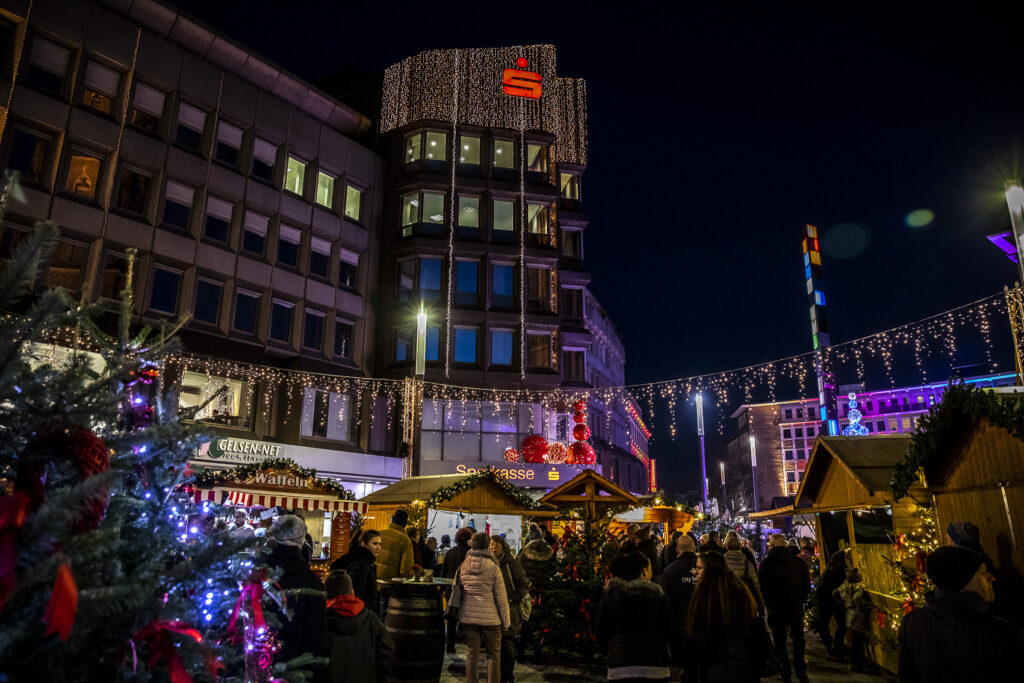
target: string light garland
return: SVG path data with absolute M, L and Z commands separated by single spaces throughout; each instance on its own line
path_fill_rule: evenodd
M 455 271 L 454 244 L 457 200 L 456 193 L 456 170 L 459 151 L 458 142 L 458 87 L 452 87 L 452 137 L 450 167 L 449 210 L 448 270 L 446 320 L 446 337 L 445 374 L 446 380 L 450 375 L 451 342 L 452 334 L 451 320 L 453 297 L 453 279 Z M 460 83 L 459 59 L 460 55 L 456 50 L 454 57 L 454 83 Z
M 355 500 L 355 494 L 332 480 L 317 478 L 317 469 L 300 467 L 294 460 L 286 458 L 269 458 L 259 462 L 246 464 L 226 469 L 212 470 L 197 468 L 194 479 L 194 485 L 199 488 L 208 488 L 236 482 L 243 482 L 254 477 L 260 473 L 270 471 L 284 471 L 305 479 L 310 485 L 335 495 L 341 500 Z
M 939 533 L 933 509 L 917 505 L 915 512 L 918 521 L 917 525 L 906 534 L 898 534 L 894 540 L 894 560 L 883 556 L 887 563 L 898 573 L 903 584 L 903 588 L 890 594 L 900 600 L 900 607 L 897 611 L 884 611 L 886 625 L 894 631 L 898 631 L 903 616 L 913 610 L 925 606 L 925 594 L 934 588 L 927 576 L 927 555 L 939 547 Z
M 542 509 L 543 506 L 513 484 L 496 469 L 490 466 L 480 469 L 471 474 L 456 480 L 450 485 L 437 489 L 426 499 L 425 506 L 429 509 L 437 509 L 437 506 L 450 500 L 459 494 L 476 488 L 479 484 L 485 481 L 492 482 L 524 509 L 531 510 Z

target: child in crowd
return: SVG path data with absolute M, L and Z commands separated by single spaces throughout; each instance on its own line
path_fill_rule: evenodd
M 370 610 L 365 609 L 363 601 L 354 595 L 352 581 L 345 569 L 330 572 L 325 585 L 327 597 L 327 626 L 329 645 L 331 683 L 385 683 L 390 668 L 394 645 L 392 638 L 376 614 Z
M 859 570 L 855 568 L 849 568 L 846 573 L 846 581 L 833 591 L 834 598 L 846 607 L 846 625 L 851 635 L 851 646 L 850 670 L 856 672 L 869 672 L 876 668 L 868 656 L 868 636 L 869 620 L 872 609 L 870 598 L 861 583 L 862 579 Z

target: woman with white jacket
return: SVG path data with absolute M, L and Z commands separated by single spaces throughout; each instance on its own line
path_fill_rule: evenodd
M 487 683 L 498 683 L 500 678 L 501 634 L 510 627 L 509 604 L 503 577 L 496 558 L 489 550 L 489 535 L 477 532 L 470 541 L 470 549 L 458 572 L 457 579 L 462 585 L 463 594 L 459 613 L 467 643 L 467 655 L 466 659 L 467 683 L 478 683 L 478 659 L 482 643 L 487 652 Z

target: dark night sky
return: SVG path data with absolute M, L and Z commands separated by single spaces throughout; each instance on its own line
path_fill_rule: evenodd
M 582 186 L 591 221 L 584 239 L 593 291 L 615 321 L 627 350 L 627 381 L 634 383 L 722 370 L 810 351 L 810 334 L 799 242 L 803 223 L 815 223 L 822 231 L 833 343 L 906 323 L 996 293 L 1017 271 L 983 236 L 1010 227 L 1002 181 L 1021 174 L 1024 130 L 1023 4 L 1014 9 L 967 7 L 945 15 L 933 4 L 901 9 L 795 3 L 691 7 L 692 3 L 616 3 L 374 2 L 187 0 L 183 9 L 312 82 L 348 65 L 373 73 L 424 49 L 552 43 L 558 47 L 559 74 L 588 80 L 590 162 Z M 651 445 L 669 485 L 691 478 L 695 442 L 661 437 Z M 935 222 L 919 229 L 905 227 L 905 214 L 922 207 L 935 212 Z M 1001 366 L 1011 365 L 1004 347 Z

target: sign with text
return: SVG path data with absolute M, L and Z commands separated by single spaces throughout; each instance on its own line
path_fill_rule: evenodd
M 202 459 L 220 460 L 227 463 L 240 464 L 258 463 L 268 458 L 282 457 L 282 444 L 243 439 L 221 438 L 201 445 L 198 450 L 198 457 Z
M 492 463 L 475 461 L 438 461 L 420 460 L 420 471 L 421 475 L 449 475 L 454 474 L 467 476 L 485 467 L 493 467 L 513 484 L 519 487 L 553 489 L 569 481 L 586 469 L 592 469 L 600 473 L 600 465 L 581 466 L 546 464 L 511 463 L 497 462 Z

